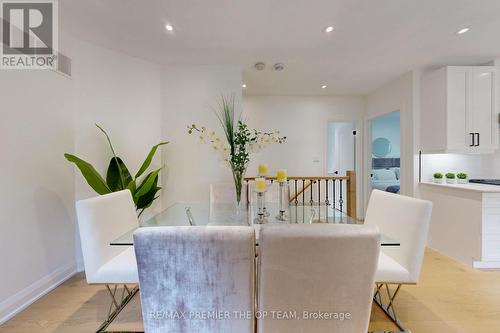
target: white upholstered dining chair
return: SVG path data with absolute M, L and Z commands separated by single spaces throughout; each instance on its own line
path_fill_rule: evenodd
M 230 210 L 220 209 L 223 206 L 235 208 L 236 198 L 235 183 L 215 183 L 210 185 L 209 225 L 233 224 L 236 217 L 231 215 Z M 241 194 L 240 209 L 242 212 L 246 210 L 248 202 L 247 197 L 247 187 L 244 182 Z
M 99 328 L 98 332 L 106 328 L 137 292 L 137 288 L 130 288 L 126 285 L 137 285 L 138 279 L 137 266 L 133 247 L 115 246 L 110 246 L 110 242 L 132 229 L 138 227 L 138 221 L 130 190 L 121 191 L 77 201 L 76 208 L 86 279 L 89 284 L 104 284 L 112 298 L 113 312 L 109 312 L 106 320 Z M 123 285 L 123 292 L 117 292 L 118 285 Z
M 210 204 L 225 203 L 232 204 L 230 203 L 235 203 L 236 199 L 235 187 L 234 183 L 215 183 L 210 185 Z M 241 203 L 242 205 L 247 203 L 247 191 L 246 186 L 244 183 L 241 195 Z
M 373 189 L 369 202 L 365 218 L 364 225 L 376 225 L 384 235 L 398 241 L 401 246 L 389 247 L 384 247 L 380 253 L 379 263 L 375 277 L 376 283 L 375 301 L 402 331 L 406 330 L 398 319 L 394 307 L 394 301 L 400 289 L 403 284 L 416 284 L 419 280 L 431 217 L 432 207 L 432 202 Z M 387 306 L 382 303 L 381 293 L 385 289 L 388 300 Z M 391 292 L 389 285 L 395 285 L 395 290 Z
M 134 234 L 134 241 L 139 273 L 141 301 L 145 333 L 177 332 L 236 333 L 254 333 L 253 311 L 254 307 L 254 273 L 255 251 L 255 235 L 253 227 L 228 226 L 194 227 L 176 226 L 174 227 L 160 227 L 140 228 Z M 227 314 L 218 319 L 213 313 L 209 318 L 201 317 L 212 312 Z M 182 312 L 186 315 L 173 318 L 164 315 Z M 239 316 L 234 313 L 241 313 L 251 313 L 247 316 Z M 200 316 L 193 315 L 200 312 Z
M 380 236 L 377 228 L 373 226 L 324 224 L 301 225 L 286 224 L 288 225 L 262 225 L 259 241 L 260 252 L 259 257 L 258 311 L 270 314 L 257 320 L 258 333 L 316 333 L 331 332 L 354 333 L 367 332 L 372 302 L 374 277 L 380 248 Z M 270 316 L 272 310 L 287 311 L 296 311 L 296 317 L 286 319 Z M 331 314 L 332 317 L 327 320 L 312 317 L 319 312 Z M 310 314 L 312 318 L 304 318 L 304 313 Z

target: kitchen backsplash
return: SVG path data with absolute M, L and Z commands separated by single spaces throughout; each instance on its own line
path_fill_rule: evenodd
M 435 172 L 440 172 L 444 174 L 448 172 L 458 173 L 459 172 L 466 172 L 469 178 L 500 178 L 500 153 L 489 155 L 477 155 L 455 154 L 422 154 L 422 181 L 431 181 Z

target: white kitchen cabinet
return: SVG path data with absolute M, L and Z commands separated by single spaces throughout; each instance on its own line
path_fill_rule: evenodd
M 498 139 L 499 135 L 497 95 L 496 68 L 492 66 L 448 66 L 424 75 L 422 79 L 421 94 L 421 145 L 420 150 L 430 153 L 434 152 L 439 153 L 447 152 L 454 153 L 491 153 L 499 147 Z

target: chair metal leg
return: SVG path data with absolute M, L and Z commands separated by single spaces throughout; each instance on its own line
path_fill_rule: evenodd
M 373 298 L 374 301 L 387 316 L 400 330 L 400 332 L 411 333 L 407 328 L 406 329 L 396 315 L 394 304 L 394 301 L 399 292 L 402 285 L 398 283 L 396 289 L 392 294 L 387 283 L 381 283 L 376 285 L 375 292 Z M 388 303 L 384 304 L 381 294 L 384 289 L 384 286 L 388 299 Z
M 118 285 L 114 284 L 111 288 L 109 284 L 105 284 L 111 298 L 111 303 L 108 310 L 108 314 L 107 318 L 100 326 L 95 333 L 104 333 L 106 329 L 135 295 L 139 291 L 139 287 L 135 286 L 133 289 L 129 289 L 125 284 L 123 287 L 120 298 L 117 298 L 117 293 Z

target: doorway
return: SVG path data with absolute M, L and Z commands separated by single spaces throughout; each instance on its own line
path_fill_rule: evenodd
M 371 188 L 369 192 L 373 189 L 376 189 L 393 193 L 400 193 L 401 177 L 401 148 L 400 111 L 394 111 L 371 119 L 371 124 L 370 128 L 371 136 L 371 163 L 370 182 Z
M 355 123 L 349 122 L 328 122 L 327 137 L 327 176 L 345 176 L 348 170 L 355 170 L 356 158 Z M 330 198 L 340 198 L 340 191 L 342 191 L 342 197 L 346 198 L 346 187 L 338 187 L 329 189 L 329 194 Z M 338 208 L 339 203 L 334 201 L 335 208 Z

